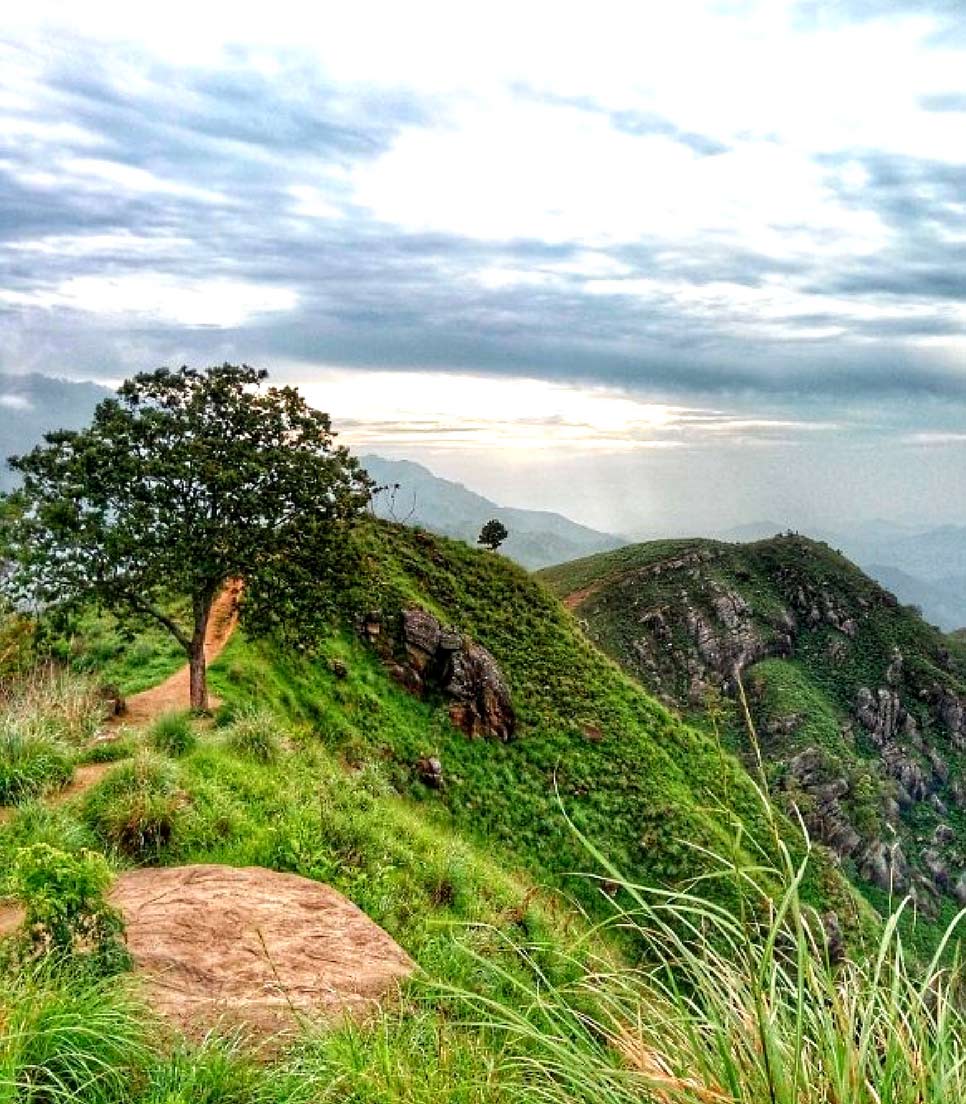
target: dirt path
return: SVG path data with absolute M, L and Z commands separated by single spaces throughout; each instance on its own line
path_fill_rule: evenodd
M 180 711 L 189 708 L 189 669 L 187 664 L 157 686 L 129 697 L 126 702 L 126 712 L 113 723 L 139 727 L 150 723 L 165 713 Z M 210 665 L 223 649 L 237 624 L 238 612 L 238 601 L 241 589 L 240 580 L 229 584 L 216 600 L 213 605 L 206 635 L 205 650 L 206 662 Z M 220 704 L 213 696 L 210 700 L 212 705 Z
M 569 610 L 573 611 L 594 594 L 604 585 L 604 581 L 601 580 L 581 589 L 579 589 L 565 596 L 562 600 L 564 606 Z
M 189 670 L 187 664 L 173 675 L 157 686 L 127 699 L 125 714 L 108 721 L 108 727 L 145 727 L 165 713 L 187 709 L 189 705 Z M 241 581 L 236 581 L 229 584 L 214 603 L 207 631 L 205 648 L 206 660 L 209 665 L 220 654 L 237 624 Z M 77 767 L 69 784 L 62 789 L 48 795 L 45 799 L 49 806 L 61 805 L 82 794 L 99 782 L 114 764 L 107 762 L 82 765 Z M 10 820 L 16 810 L 16 806 L 1 806 L 0 811 L 0 825 Z M 3 931 L 3 909 L 0 907 L 0 935 Z M 212 706 L 220 703 L 213 695 L 210 699 Z
M 145 727 L 165 713 L 189 709 L 189 669 L 187 664 L 161 684 L 127 699 L 125 713 L 109 722 L 114 727 Z M 237 624 L 241 581 L 234 581 L 225 588 L 213 605 L 206 635 L 205 648 L 206 663 L 210 665 L 222 651 Z M 46 796 L 45 801 L 50 806 L 59 806 L 81 795 L 94 786 L 108 773 L 115 762 L 78 765 L 68 786 Z M 23 908 L 14 904 L 0 904 L 0 938 L 16 929 L 23 920 Z M 0 826 L 16 813 L 16 806 L 0 806 Z M 219 704 L 218 699 L 210 695 L 211 705 Z

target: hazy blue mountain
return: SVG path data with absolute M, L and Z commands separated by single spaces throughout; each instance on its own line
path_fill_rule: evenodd
M 41 441 L 44 433 L 59 428 L 79 428 L 89 422 L 96 404 L 112 393 L 107 389 L 88 382 L 77 383 L 36 374 L 20 375 L 0 373 L 0 490 L 10 490 L 17 482 L 6 462 L 8 457 L 28 451 Z
M 437 476 L 420 464 L 409 461 L 389 460 L 368 454 L 360 459 L 375 480 L 382 485 L 399 485 L 396 489 L 384 491 L 376 497 L 375 508 L 379 516 L 423 527 L 438 533 L 474 543 L 484 522 L 493 517 L 499 518 L 511 533 L 500 551 L 527 568 L 537 568 L 616 548 L 626 543 L 622 538 L 585 527 L 557 513 L 503 507 L 455 482 Z
M 966 625 L 966 577 L 951 577 L 935 581 L 918 578 L 893 566 L 876 564 L 870 564 L 865 567 L 866 572 L 898 597 L 904 604 L 918 606 L 922 611 L 925 619 L 947 631 Z

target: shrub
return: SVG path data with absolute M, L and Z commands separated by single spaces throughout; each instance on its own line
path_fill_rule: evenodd
M 228 747 L 237 754 L 265 763 L 273 762 L 279 757 L 281 745 L 278 735 L 279 723 L 276 717 L 269 711 L 264 709 L 251 708 L 239 712 L 227 731 L 226 742 Z
M 104 704 L 93 681 L 49 665 L 36 668 L 27 675 L 0 686 L 0 709 L 5 727 L 15 729 L 23 734 L 62 742 L 72 746 L 82 746 L 94 736 L 103 718 Z
M 84 820 L 105 843 L 137 860 L 156 858 L 174 836 L 184 803 L 184 798 L 177 785 L 177 776 L 172 764 L 145 753 L 133 760 L 115 767 L 106 778 L 87 795 L 83 810 Z
M 103 965 L 119 966 L 125 957 L 119 937 L 123 929 L 120 915 L 106 902 L 105 893 L 113 877 L 104 856 L 85 849 L 71 855 L 46 843 L 36 843 L 18 851 L 15 858 L 13 884 L 14 892 L 26 909 L 24 929 L 30 952 L 68 956 L 81 953 L 94 955 Z
M 7 718 L 0 721 L 0 804 L 16 804 L 45 790 L 62 786 L 71 778 L 73 770 L 71 756 L 67 748 L 56 740 L 19 730 L 14 719 Z
M 192 726 L 190 714 L 183 712 L 165 714 L 154 723 L 149 734 L 149 742 L 158 752 L 177 757 L 186 754 L 197 746 L 197 738 Z

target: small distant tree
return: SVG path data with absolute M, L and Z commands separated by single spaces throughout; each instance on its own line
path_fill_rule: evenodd
M 491 519 L 484 524 L 480 532 L 477 542 L 493 551 L 497 550 L 502 543 L 508 538 L 509 533 L 505 526 L 497 519 Z
M 208 708 L 204 639 L 213 602 L 229 580 L 243 579 L 246 595 L 271 595 L 277 606 L 276 619 L 293 606 L 287 564 L 305 565 L 308 551 L 315 557 L 319 576 L 325 576 L 327 550 L 335 557 L 370 498 L 372 482 L 344 447 L 335 447 L 329 416 L 309 407 L 293 387 L 264 387 L 266 371 L 228 364 L 202 371 L 162 369 L 137 375 L 96 408 L 91 425 L 84 430 L 51 432 L 31 453 L 10 459 L 10 466 L 24 477 L 15 510 L 8 510 L 0 544 L 12 562 L 0 585 L 14 601 L 62 607 L 96 599 L 124 618 L 161 625 L 184 649 L 190 665 L 190 704 L 196 711 Z M 188 609 L 187 617 L 177 616 L 178 597 Z

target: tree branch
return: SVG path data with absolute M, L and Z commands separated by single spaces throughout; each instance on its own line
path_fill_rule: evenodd
M 135 610 L 153 618 L 171 633 L 186 652 L 190 655 L 192 643 L 191 639 L 174 620 L 130 591 L 124 590 L 119 593 L 128 601 Z

